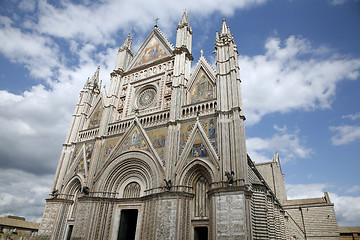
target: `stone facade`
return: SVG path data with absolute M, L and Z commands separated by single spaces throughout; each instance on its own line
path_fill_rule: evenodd
M 129 35 L 119 50 L 115 68 L 111 75 L 111 84 L 108 91 L 99 85 L 99 67 L 92 78 L 87 80 L 81 92 L 63 149 L 51 191 L 44 213 L 39 234 L 42 239 L 240 239 L 305 239 L 309 226 L 299 223 L 300 219 L 288 204 L 285 209 L 286 195 L 284 178 L 281 171 L 279 159 L 268 164 L 255 166 L 246 152 L 244 117 L 242 110 L 241 83 L 239 71 L 237 47 L 229 28 L 224 20 L 215 40 L 216 70 L 210 65 L 202 54 L 192 71 L 192 32 L 186 11 L 178 25 L 175 46 L 170 43 L 156 25 L 134 56 L 131 47 L 132 39 Z M 330 213 L 334 208 L 328 204 L 325 208 Z M 319 216 L 315 208 L 313 216 Z

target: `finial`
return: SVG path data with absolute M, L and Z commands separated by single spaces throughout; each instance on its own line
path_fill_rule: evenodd
M 220 35 L 226 35 L 228 32 L 228 28 L 224 17 L 223 20 L 222 27 Z
M 157 28 L 158 26 L 158 24 L 159 18 L 156 18 L 155 21 L 155 26 L 153 27 Z
M 201 48 L 200 52 L 202 58 L 203 56 L 203 50 Z

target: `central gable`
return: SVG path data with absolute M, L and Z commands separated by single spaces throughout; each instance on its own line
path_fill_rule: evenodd
M 165 38 L 158 28 L 154 28 L 154 29 L 142 45 L 129 65 L 129 70 L 145 65 L 152 63 L 156 61 L 173 55 L 172 52 L 174 48 L 170 42 Z

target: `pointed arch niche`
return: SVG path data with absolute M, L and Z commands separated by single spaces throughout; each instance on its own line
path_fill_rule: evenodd
M 199 174 L 195 179 L 194 184 L 193 182 L 194 196 L 194 202 L 193 206 L 194 212 L 194 217 L 197 218 L 208 218 L 209 214 L 209 207 L 208 209 L 209 202 L 207 194 L 207 192 L 209 189 L 209 183 L 207 179 L 201 174 Z

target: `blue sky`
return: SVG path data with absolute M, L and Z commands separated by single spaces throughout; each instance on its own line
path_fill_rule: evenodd
M 68 129 L 79 92 L 88 77 L 92 76 L 97 66 L 101 66 L 100 77 L 108 87 L 110 73 L 115 65 L 117 51 L 129 32 L 134 36 L 133 45 L 135 53 L 155 25 L 154 19 L 159 18 L 158 25 L 171 42 L 175 44 L 176 27 L 184 8 L 188 11 L 193 33 L 193 53 L 195 65 L 202 49 L 208 61 L 214 65 L 214 51 L 215 31 L 220 30 L 223 17 L 229 25 L 238 47 L 244 109 L 246 117 L 246 132 L 248 153 L 255 162 L 270 161 L 275 151 L 279 152 L 287 184 L 288 198 L 322 197 L 325 190 L 329 191 L 331 199 L 335 204 L 336 215 L 340 225 L 360 225 L 360 180 L 359 176 L 360 134 L 360 27 L 360 0 L 243 0 L 223 1 L 221 5 L 216 0 L 182 1 L 176 2 L 157 0 L 152 1 L 132 0 L 117 1 L 105 0 L 97 2 L 87 0 L 63 1 L 8 0 L 0 2 L 0 111 L 0 214 L 11 214 L 25 216 L 28 220 L 40 221 L 60 154 L 62 144 Z

